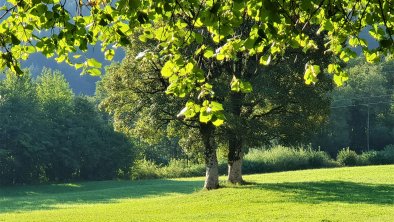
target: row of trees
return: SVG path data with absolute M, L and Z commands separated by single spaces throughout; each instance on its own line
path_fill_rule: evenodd
M 80 179 L 110 179 L 128 171 L 134 156 L 131 144 L 123 135 L 115 132 L 96 110 L 94 101 L 89 97 L 74 96 L 67 82 L 60 73 L 45 69 L 35 81 L 27 74 L 17 76 L 9 72 L 0 84 L 0 184 L 15 184 L 41 182 L 49 181 L 53 182 Z

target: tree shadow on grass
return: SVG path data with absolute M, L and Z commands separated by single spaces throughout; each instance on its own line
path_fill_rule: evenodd
M 204 181 L 187 181 L 165 180 L 145 180 L 141 181 L 108 181 L 64 184 L 43 185 L 35 186 L 0 187 L 0 213 L 15 212 L 38 210 L 53 209 L 58 207 L 62 204 L 77 204 L 100 203 L 105 203 L 116 202 L 120 199 L 131 198 L 141 198 L 151 196 L 161 196 L 173 194 L 185 194 L 194 192 L 202 187 Z
M 277 191 L 289 196 L 292 201 L 303 203 L 311 203 L 315 204 L 317 203 L 334 202 L 351 203 L 358 204 L 360 203 L 382 205 L 394 205 L 394 185 L 386 184 L 357 183 L 345 181 L 320 181 L 318 182 L 300 182 L 278 183 L 270 183 L 254 185 L 252 187 L 257 189 Z

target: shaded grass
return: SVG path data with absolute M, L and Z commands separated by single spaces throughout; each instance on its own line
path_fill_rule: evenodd
M 0 188 L 0 213 L 18 211 L 27 211 L 47 209 L 52 209 L 59 204 L 74 204 L 105 203 L 116 202 L 120 199 L 131 198 L 142 198 L 152 196 L 161 196 L 173 194 L 182 194 L 191 193 L 195 191 L 197 187 L 202 186 L 203 181 L 185 181 L 163 180 L 143 180 L 139 181 L 112 181 L 90 182 L 31 186 L 22 186 L 16 187 Z
M 286 194 L 291 195 L 294 202 L 318 204 L 328 202 L 361 203 L 380 205 L 384 204 L 389 205 L 394 204 L 394 185 L 365 184 L 340 181 L 326 181 L 322 182 L 302 182 L 290 183 L 268 184 L 258 184 L 252 187 L 256 189 L 277 191 Z M 250 187 L 246 188 L 250 190 Z
M 0 221 L 38 221 L 42 222 L 49 221 L 327 221 L 394 221 L 394 165 L 378 166 L 343 168 L 297 171 L 244 176 L 251 183 L 243 186 L 226 186 L 221 189 L 213 191 L 199 191 L 202 185 L 202 178 L 186 178 L 175 180 L 148 180 L 135 182 L 119 181 L 98 182 L 75 184 L 67 184 L 47 186 L 31 186 L 1 189 L 0 196 Z

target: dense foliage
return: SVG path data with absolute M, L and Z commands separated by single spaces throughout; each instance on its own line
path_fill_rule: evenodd
M 63 181 L 83 179 L 111 179 L 129 173 L 129 168 L 133 160 L 134 154 L 130 142 L 122 135 L 113 131 L 112 127 L 107 124 L 96 110 L 94 101 L 87 97 L 74 96 L 63 76 L 59 73 L 44 69 L 42 75 L 33 81 L 28 75 L 16 76 L 8 72 L 5 79 L 0 82 L 0 94 L 1 98 L 0 111 L 0 125 L 1 129 L 0 138 L 1 145 L 0 150 L 0 184 L 15 184 Z

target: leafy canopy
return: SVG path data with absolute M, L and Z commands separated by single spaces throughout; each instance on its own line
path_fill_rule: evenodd
M 220 112 L 222 107 L 216 103 L 211 84 L 206 83 L 210 76 L 200 66 L 202 60 L 215 59 L 219 61 L 237 60 L 237 52 L 246 52 L 259 58 L 261 65 L 269 65 L 271 61 L 281 58 L 287 49 L 300 48 L 306 53 L 317 48 L 317 44 L 304 29 L 309 26 L 318 26 L 318 33 L 326 35 L 325 54 L 337 55 L 344 63 L 357 56 L 349 47 L 361 47 L 367 61 L 376 62 L 384 57 L 391 59 L 394 51 L 393 33 L 394 21 L 394 5 L 393 1 L 375 0 L 318 0 L 304 1 L 282 0 L 231 0 L 120 0 L 116 1 L 98 0 L 78 1 L 44 0 L 8 0 L 0 9 L 0 68 L 8 67 L 18 74 L 22 74 L 17 60 L 27 59 L 30 53 L 40 52 L 49 57 L 54 57 L 59 62 L 66 62 L 92 75 L 100 75 L 101 64 L 92 58 L 81 58 L 82 52 L 86 51 L 89 44 L 101 43 L 101 49 L 108 61 L 113 58 L 116 47 L 132 44 L 128 37 L 137 30 L 140 34 L 139 38 L 143 41 L 155 40 L 160 42 L 157 46 L 159 53 L 142 52 L 138 57 L 145 60 L 154 57 L 162 62 L 162 76 L 169 79 L 167 93 L 182 97 L 199 97 L 199 104 L 187 104 L 186 107 L 194 107 L 186 115 L 193 116 L 199 113 L 201 122 L 207 122 L 215 119 L 218 126 L 225 118 Z M 316 76 L 325 68 L 308 61 L 305 65 L 305 84 L 311 84 L 317 81 Z M 349 77 L 338 64 L 329 64 L 328 69 L 337 85 L 342 85 Z M 379 43 L 379 47 L 374 49 L 368 47 L 368 42 L 360 36 L 360 32 L 369 28 L 369 34 Z M 247 92 L 251 90 L 248 83 L 232 81 L 231 88 L 235 91 Z M 237 29 L 246 21 L 254 23 L 244 36 L 235 35 Z M 193 50 L 186 56 L 181 52 L 188 46 L 195 46 Z M 213 44 L 204 45 L 202 39 L 208 37 Z

